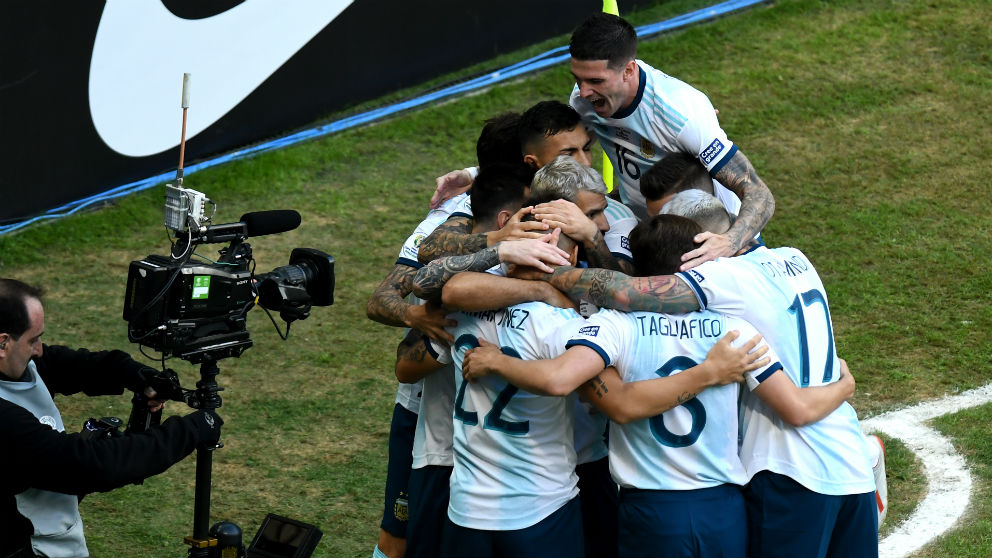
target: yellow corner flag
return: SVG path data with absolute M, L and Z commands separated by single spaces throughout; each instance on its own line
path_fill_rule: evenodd
M 602 154 L 602 174 L 604 182 L 606 186 L 607 192 L 612 192 L 614 184 L 613 175 L 613 167 L 605 153 L 600 146 Z M 619 12 L 617 2 L 616 0 L 603 0 L 603 7 L 602 11 L 614 15 L 619 16 Z

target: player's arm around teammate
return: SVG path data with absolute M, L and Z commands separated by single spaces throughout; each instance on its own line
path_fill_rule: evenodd
M 524 361 L 504 354 L 496 346 L 480 339 L 480 347 L 468 351 L 463 362 L 463 376 L 471 382 L 489 374 L 497 374 L 509 382 L 535 394 L 558 396 L 568 395 L 596 377 L 607 365 L 600 354 L 593 349 L 583 346 L 573 346 L 554 359 Z M 632 420 L 653 416 L 681 404 L 678 399 L 689 393 L 694 395 L 708 387 L 742 381 L 744 372 L 756 369 L 768 364 L 768 359 L 764 356 L 767 346 L 754 350 L 761 338 L 757 335 L 739 347 L 732 347 L 731 343 L 737 338 L 739 332 L 729 332 L 710 352 L 704 362 L 690 368 L 680 374 L 636 383 L 650 385 L 645 391 L 641 391 L 636 412 L 622 418 Z M 615 408 L 602 409 L 608 413 Z

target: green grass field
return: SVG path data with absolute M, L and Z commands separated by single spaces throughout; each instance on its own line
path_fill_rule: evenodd
M 778 210 L 764 232 L 768 245 L 796 245 L 812 258 L 829 292 L 838 350 L 859 382 L 853 403 L 863 417 L 986 384 L 992 379 L 992 273 L 992 202 L 990 146 L 992 139 L 992 38 L 988 24 L 992 11 L 983 0 L 780 1 L 641 43 L 639 57 L 706 92 L 720 112 L 721 125 L 748 156 L 775 196 Z M 396 385 L 391 366 L 402 331 L 373 323 L 364 316 L 367 298 L 394 262 L 402 242 L 425 215 L 436 175 L 473 163 L 475 139 L 484 118 L 506 110 L 522 110 L 542 99 L 565 99 L 572 85 L 567 66 L 383 122 L 188 176 L 185 184 L 220 202 L 215 222 L 231 222 L 247 211 L 295 207 L 304 217 L 299 230 L 252 241 L 260 272 L 286 264 L 292 247 L 312 245 L 336 257 L 336 303 L 295 324 L 288 342 L 281 341 L 260 309 L 248 317 L 255 346 L 240 358 L 220 361 L 225 449 L 215 454 L 212 519 L 237 521 L 249 539 L 269 511 L 319 525 L 325 534 L 314 556 L 369 556 L 375 543 L 382 506 L 386 442 Z M 121 316 L 128 262 L 169 249 L 161 224 L 164 189 L 159 187 L 94 211 L 0 237 L 0 273 L 47 287 L 47 343 L 94 348 L 121 348 L 137 356 Z M 192 534 L 193 458 L 142 485 L 89 496 L 80 504 L 93 556 L 182 556 L 184 536 Z M 975 470 L 975 492 L 963 522 L 922 551 L 920 555 L 992 556 L 992 510 L 988 505 L 990 455 L 987 432 L 992 407 L 986 405 L 936 421 Z M 891 504 L 887 530 L 909 514 L 927 488 L 911 450 L 888 439 Z M 80 425 L 88 416 L 128 416 L 128 398 L 57 398 L 67 425 Z M 662 20 L 706 3 L 678 0 L 626 16 L 636 25 Z M 185 385 L 199 378 L 194 366 L 173 361 Z M 215 257 L 218 246 L 203 246 L 199 253 Z M 534 49 L 567 43 L 565 36 Z M 167 412 L 186 413 L 176 403 Z

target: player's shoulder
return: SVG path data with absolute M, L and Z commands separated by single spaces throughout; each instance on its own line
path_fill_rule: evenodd
M 607 207 L 604 212 L 612 227 L 613 223 L 629 219 L 637 221 L 636 217 L 632 210 L 625 204 L 610 197 L 607 197 Z

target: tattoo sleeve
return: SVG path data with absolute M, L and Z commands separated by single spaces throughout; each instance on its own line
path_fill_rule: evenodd
M 484 233 L 472 234 L 473 220 L 467 217 L 451 217 L 439 226 L 421 242 L 418 253 L 418 260 L 425 265 L 438 258 L 455 255 L 463 255 L 477 252 L 487 247 L 488 243 L 487 237 Z
M 398 345 L 396 354 L 397 358 L 397 362 L 402 361 L 406 361 L 418 363 L 422 363 L 428 354 L 423 334 L 416 330 L 411 329 Z
M 619 272 L 602 269 L 579 269 L 561 266 L 549 278 L 550 283 L 573 299 L 585 298 L 598 306 L 625 311 L 644 311 L 664 313 L 682 313 L 699 310 L 700 306 L 695 294 L 684 282 L 671 275 L 644 277 L 630 277 Z
M 739 149 L 729 161 L 714 177 L 719 182 L 732 191 L 742 200 L 740 211 L 733 225 L 727 234 L 734 250 L 739 250 L 764 228 L 774 212 L 775 204 L 774 197 L 767 186 L 757 174 L 748 158 Z
M 374 321 L 387 325 L 401 327 L 406 325 L 405 320 L 406 310 L 411 305 L 404 299 L 412 290 L 413 278 L 417 272 L 415 268 L 397 263 L 372 294 L 367 305 L 367 316 Z
M 450 256 L 441 258 L 433 261 L 419 270 L 413 280 L 413 291 L 419 297 L 425 300 L 440 302 L 444 284 L 457 273 L 464 271 L 484 271 L 500 263 L 497 248 L 494 246 L 468 255 Z
M 601 232 L 597 231 L 596 235 L 591 245 L 584 245 L 587 260 L 591 268 L 599 268 L 620 271 L 627 273 L 633 273 L 633 267 L 631 263 L 615 256 L 609 249 Z

